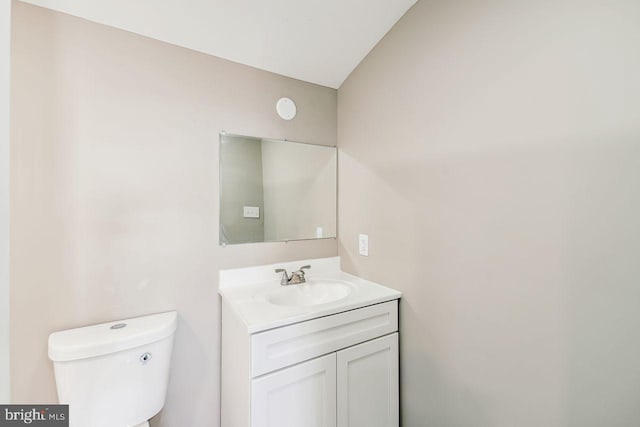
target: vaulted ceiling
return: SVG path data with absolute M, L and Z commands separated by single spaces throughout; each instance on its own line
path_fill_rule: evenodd
M 385 34 L 417 0 L 142 0 L 22 0 L 28 3 L 67 13 L 92 21 L 122 29 L 268 71 L 337 89 L 351 72 Z

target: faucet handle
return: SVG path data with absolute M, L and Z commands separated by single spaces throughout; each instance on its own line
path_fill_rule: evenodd
M 304 265 L 298 269 L 299 270 L 294 273 L 300 276 L 300 279 L 302 279 L 302 283 L 304 283 L 304 270 L 307 270 L 311 268 L 311 266 L 309 265 Z
M 296 273 L 300 274 L 304 281 L 305 271 L 303 270 L 307 269 L 310 269 L 311 267 L 310 265 L 307 265 L 300 267 Z
M 289 277 L 287 272 L 286 269 L 275 269 L 275 273 L 283 273 L 283 277 L 286 277 L 288 279 Z
M 275 269 L 275 273 L 283 273 L 283 275 L 281 279 L 281 285 L 287 285 L 290 279 L 290 278 L 287 273 L 286 269 Z M 292 276 L 293 278 L 293 273 Z

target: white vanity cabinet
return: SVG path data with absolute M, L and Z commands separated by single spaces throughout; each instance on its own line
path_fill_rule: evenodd
M 336 427 L 336 354 L 332 353 L 252 380 L 251 415 L 251 427 L 297 426 L 314 427 Z
M 336 362 L 337 394 L 337 427 L 399 427 L 399 399 L 398 388 L 399 382 L 398 333 L 395 333 L 354 346 L 338 352 Z
M 249 334 L 241 321 L 223 300 L 222 315 L 222 349 L 221 426 L 227 427 L 399 427 L 398 300 L 388 301 L 255 333 Z

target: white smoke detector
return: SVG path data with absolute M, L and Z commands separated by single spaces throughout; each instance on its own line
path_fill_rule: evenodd
M 276 110 L 278 114 L 282 119 L 287 120 L 291 120 L 295 117 L 297 112 L 297 108 L 295 102 L 289 98 L 283 97 L 278 100 L 276 104 Z

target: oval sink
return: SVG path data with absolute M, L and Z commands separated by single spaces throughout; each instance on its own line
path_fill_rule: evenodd
M 352 288 L 348 283 L 340 281 L 330 280 L 311 280 L 306 283 L 297 285 L 284 286 L 267 294 L 265 299 L 272 304 L 283 306 L 294 306 L 305 307 L 329 303 L 343 299 L 350 295 Z

